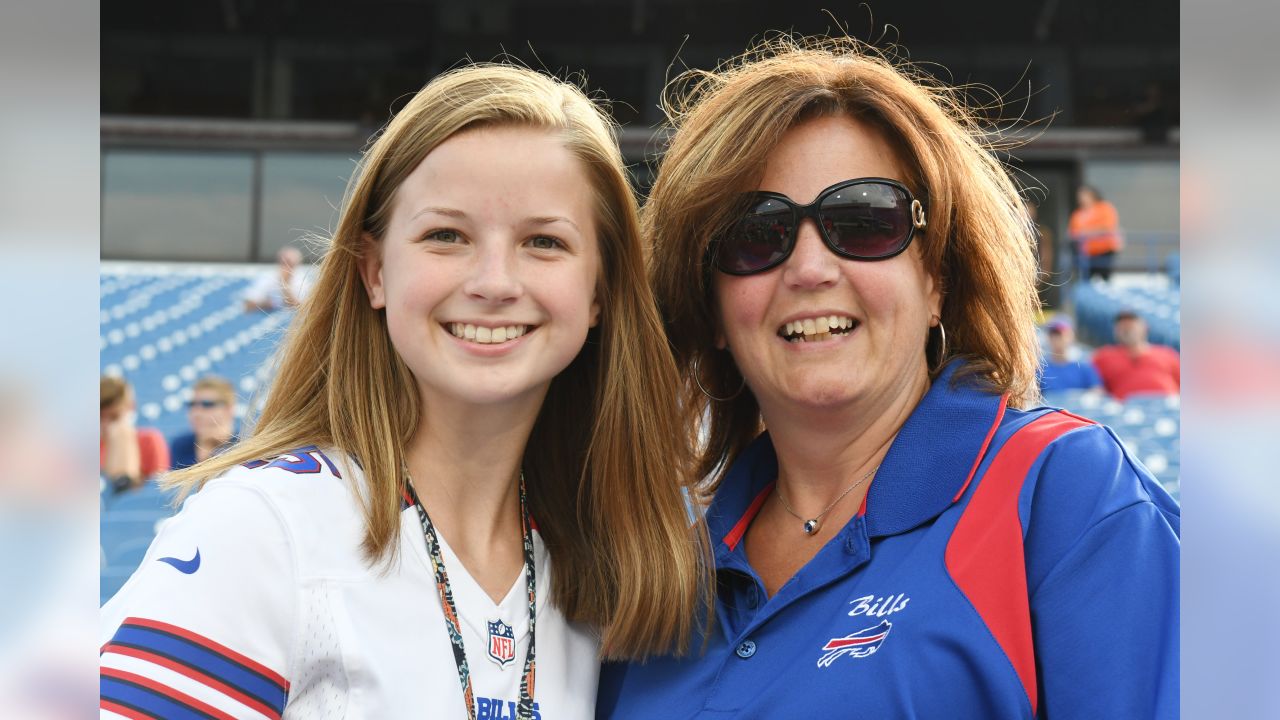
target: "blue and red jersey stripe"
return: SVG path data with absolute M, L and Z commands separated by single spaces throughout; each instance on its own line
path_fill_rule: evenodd
M 110 641 L 103 646 L 102 654 L 113 653 L 149 662 L 185 676 L 269 717 L 281 717 L 288 697 L 289 682 L 277 672 L 204 636 L 172 624 L 143 618 L 131 617 L 125 620 Z M 149 680 L 145 684 L 117 669 L 103 667 L 101 700 L 139 709 L 186 707 L 188 711 L 202 713 L 190 717 L 206 717 L 209 711 L 187 701 L 195 699 Z

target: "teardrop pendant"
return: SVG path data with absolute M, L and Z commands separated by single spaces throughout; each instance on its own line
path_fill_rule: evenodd
M 805 522 L 803 528 L 806 535 L 812 535 L 816 533 L 819 528 L 820 523 L 818 519 L 811 519 Z

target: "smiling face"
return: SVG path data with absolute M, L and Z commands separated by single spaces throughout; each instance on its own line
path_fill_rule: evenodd
M 804 220 L 799 230 L 795 248 L 786 262 L 766 272 L 745 276 L 715 275 L 715 291 L 720 323 L 716 344 L 728 349 L 759 403 L 767 422 L 789 409 L 834 408 L 855 403 L 871 412 L 924 389 L 929 379 L 924 350 L 928 331 L 940 314 L 941 296 L 920 260 L 918 236 L 903 254 L 881 261 L 848 260 L 835 255 L 823 243 L 813 220 Z M 906 176 L 882 135 L 870 126 L 842 115 L 807 120 L 788 131 L 769 157 L 758 190 L 784 194 L 797 203 L 810 203 L 823 189 L 847 179 L 881 177 L 905 181 Z
M 540 402 L 551 380 L 577 356 L 599 315 L 595 289 L 601 266 L 594 216 L 595 200 L 581 162 L 548 130 L 501 126 L 468 130 L 455 135 L 433 149 L 396 191 L 385 237 L 373 244 L 360 266 L 373 308 L 385 308 L 392 343 L 415 377 L 426 408 L 446 398 L 476 405 L 523 399 Z

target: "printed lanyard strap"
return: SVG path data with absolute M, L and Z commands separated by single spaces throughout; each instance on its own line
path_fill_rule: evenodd
M 405 488 L 417 511 L 434 571 L 437 588 L 467 709 L 468 720 L 476 720 L 477 714 L 469 668 L 465 653 L 459 618 L 435 530 L 406 472 Z M 522 472 L 519 483 L 519 493 L 522 521 L 523 552 L 526 578 L 529 631 L 529 646 L 524 665 L 516 711 L 516 720 L 532 720 L 534 687 L 535 662 L 536 586 L 533 548 L 524 477 Z

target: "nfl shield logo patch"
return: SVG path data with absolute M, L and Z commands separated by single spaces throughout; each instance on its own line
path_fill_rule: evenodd
M 487 622 L 488 630 L 488 656 L 501 667 L 505 667 L 515 659 L 515 644 L 513 627 L 505 624 L 502 620 Z

